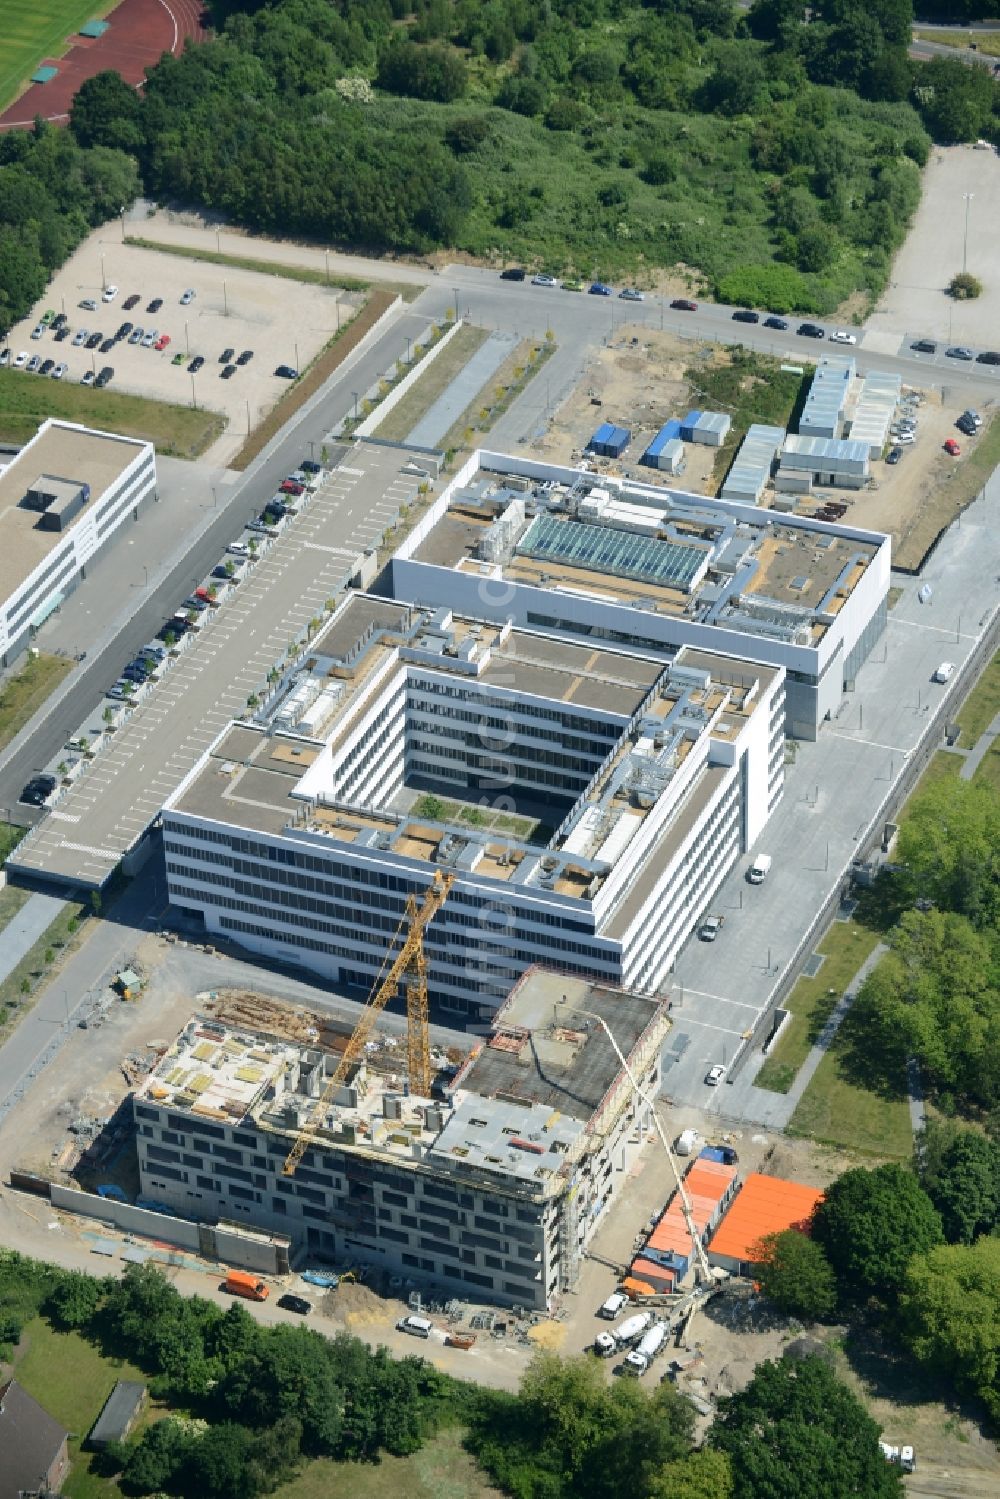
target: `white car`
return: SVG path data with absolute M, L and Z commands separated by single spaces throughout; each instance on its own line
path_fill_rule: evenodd
M 67 364 L 63 363 L 57 363 L 51 372 L 51 378 L 58 380 L 63 378 L 67 372 L 68 368 Z
M 555 277 L 543 273 L 539 273 L 532 278 L 532 284 L 537 286 L 550 287 L 556 287 L 560 284 Z
M 721 1082 L 725 1075 L 726 1068 L 721 1064 L 716 1064 L 711 1067 L 706 1075 L 705 1080 L 706 1084 L 710 1086 L 716 1086 Z
M 26 366 L 28 359 L 28 354 L 25 352 L 19 352 L 13 360 L 13 368 L 22 369 Z
M 180 299 L 180 304 L 185 306 L 190 304 L 195 299 L 196 293 L 193 289 L 186 289 L 183 293 Z
M 950 679 L 954 672 L 955 668 L 955 664 L 949 661 L 945 661 L 940 664 L 933 674 L 932 679 L 935 683 L 945 683 Z
M 12 352 L 9 347 L 5 347 L 0 353 L 0 367 L 5 367 L 11 363 L 12 356 Z
M 142 346 L 147 348 L 152 347 L 159 335 L 157 329 L 154 328 L 147 331 L 143 336 L 141 340 Z
M 830 341 L 834 343 L 850 345 L 857 345 L 857 336 L 845 330 L 836 330 L 830 334 Z
M 104 303 L 110 303 L 114 301 L 118 295 L 119 289 L 116 285 L 108 284 L 105 288 L 102 295 L 102 299 Z
M 32 340 L 40 340 L 46 331 L 45 325 L 39 322 L 32 331 L 30 336 Z
M 85 371 L 81 379 L 81 384 L 87 386 L 93 385 L 96 377 L 93 369 Z

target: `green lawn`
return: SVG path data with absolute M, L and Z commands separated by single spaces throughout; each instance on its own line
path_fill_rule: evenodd
M 800 978 L 786 1003 L 792 1014 L 784 1032 L 755 1079 L 757 1085 L 778 1092 L 787 1092 L 831 1012 L 852 979 L 879 941 L 879 933 L 852 921 L 834 923 L 815 948 L 827 957 L 816 976 Z
M 219 413 L 71 383 L 37 379 L 18 370 L 0 369 L 0 439 L 11 442 L 26 443 L 48 416 L 152 441 L 161 454 L 194 459 L 223 431 L 226 419 Z
M 3 0 L 0 15 L 2 27 L 2 44 L 0 68 L 0 112 L 10 104 L 44 57 L 57 58 L 67 50 L 66 42 L 87 20 L 105 17 L 118 0 Z
M 70 1433 L 69 1448 L 72 1470 L 63 1490 L 68 1499 L 118 1499 L 120 1492 L 116 1481 L 100 1477 L 90 1471 L 92 1458 L 79 1450 L 117 1379 L 146 1380 L 140 1371 L 127 1362 L 105 1358 L 79 1334 L 55 1332 L 42 1318 L 35 1318 L 26 1325 L 14 1361 L 14 1372 L 19 1382 Z
M 995 740 L 993 745 L 982 761 L 973 778 L 974 782 L 986 781 L 1000 796 L 1000 746 Z
M 945 46 L 964 49 L 972 46 L 982 54 L 993 57 L 1000 57 L 1000 33 L 959 30 L 944 31 L 935 29 L 929 30 L 914 29 L 914 36 L 919 39 L 938 43 Z
M 26 827 L 5 821 L 0 821 L 0 866 L 4 863 L 9 855 L 17 846 L 28 831 Z
M 30 720 L 55 688 L 72 668 L 73 662 L 66 658 L 47 654 L 40 654 L 36 657 L 29 656 L 19 670 L 0 687 L 0 749 L 4 748 Z M 10 849 L 3 849 L 4 857 Z
M 435 357 L 397 405 L 377 427 L 375 435 L 386 440 L 403 441 L 462 370 L 488 336 L 485 329 L 465 325 L 454 335 L 445 349 Z
M 441 1432 L 412 1457 L 404 1459 L 386 1456 L 376 1465 L 355 1464 L 347 1466 L 323 1459 L 310 1463 L 296 1479 L 276 1490 L 274 1499 L 331 1499 L 341 1495 L 356 1499 L 397 1499 L 402 1494 L 408 1499 L 495 1499 L 499 1499 L 499 1491 L 490 1486 L 481 1475 L 474 1461 L 462 1448 L 460 1430 L 452 1428 Z
M 874 1156 L 907 1159 L 912 1155 L 913 1141 L 908 1109 L 901 1078 L 899 1096 L 883 1096 L 849 1079 L 845 1062 L 848 1046 L 844 1033 L 846 1020 L 813 1077 L 787 1127 L 788 1134 L 812 1137 L 822 1142 Z
M 30 897 L 30 891 L 11 886 L 0 889 L 0 934 Z
M 997 654 L 986 668 L 978 683 L 966 699 L 957 717 L 962 732 L 960 741 L 963 746 L 971 749 L 1000 711 L 1000 654 Z

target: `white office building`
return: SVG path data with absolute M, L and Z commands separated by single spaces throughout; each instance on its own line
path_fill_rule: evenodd
M 650 655 L 672 656 L 683 647 L 736 656 L 784 669 L 788 735 L 814 740 L 823 721 L 833 717 L 860 667 L 884 631 L 890 578 L 890 538 L 854 526 L 783 513 L 725 497 L 718 499 L 480 450 L 472 456 L 395 554 L 391 566 L 393 597 L 546 631 L 552 637 L 590 641 L 594 647 L 632 646 Z
M 544 1311 L 578 1282 L 583 1250 L 611 1208 L 650 1132 L 651 1122 L 596 1017 L 605 1021 L 639 1086 L 650 1097 L 659 1091 L 661 1047 L 668 1027 L 665 1004 L 536 969 L 514 991 L 487 1038 L 431 1100 L 407 1093 L 398 1076 L 400 1059 L 389 1043 L 372 1047 L 323 1106 L 308 1148 L 292 1175 L 283 1170 L 301 1127 L 315 1119 L 318 1102 L 339 1058 L 324 1047 L 226 1024 L 216 1017 L 195 1016 L 132 1098 L 143 1197 L 204 1224 L 241 1224 L 286 1235 L 309 1264 L 322 1259 L 341 1269 L 361 1262 L 381 1269 L 394 1285 L 427 1285 L 470 1300 Z
M 7 665 L 29 644 L 32 634 L 86 574 L 86 565 L 122 523 L 156 488 L 155 452 L 151 443 L 50 419 L 0 473 L 0 663 Z
M 254 719 L 228 727 L 163 807 L 162 826 L 170 901 L 205 926 L 267 956 L 304 963 L 337 984 L 368 990 L 396 941 L 408 894 L 425 892 L 443 870 L 455 879 L 426 936 L 431 998 L 474 1021 L 489 1018 L 527 968 L 539 963 L 616 987 L 655 993 L 723 877 L 760 836 L 784 787 L 784 669 L 687 646 L 671 662 L 625 645 L 571 642 L 537 630 L 355 594 L 348 598 Z

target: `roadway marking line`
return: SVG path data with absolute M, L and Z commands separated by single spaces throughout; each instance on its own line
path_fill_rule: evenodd
M 856 736 L 851 734 L 829 729 L 825 732 L 831 735 L 848 741 L 857 744 L 873 747 L 896 754 L 900 754 L 907 758 L 912 754 L 912 750 Z
M 743 1031 L 715 1025 L 686 1014 L 682 1012 L 674 1021 L 674 1028 L 679 1031 L 688 1024 L 695 1024 L 724 1034 L 742 1036 Z M 744 1029 L 750 1029 L 749 1025 Z
M 890 614 L 889 623 L 895 623 L 941 635 L 946 635 L 952 639 L 959 637 L 955 641 L 956 645 L 961 640 L 974 641 L 978 639 L 977 635 L 959 631 L 954 628 L 947 628 L 903 617 L 897 618 Z
M 747 1002 L 737 1001 L 730 998 L 705 991 L 699 991 L 684 985 L 683 988 L 683 994 L 685 997 L 689 994 L 696 995 L 750 1009 L 755 1011 L 759 1008 Z

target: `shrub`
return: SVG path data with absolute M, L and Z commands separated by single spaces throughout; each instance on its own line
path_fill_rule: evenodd
M 949 284 L 948 291 L 955 300 L 965 300 L 978 298 L 982 293 L 982 283 L 970 273 L 963 272 L 955 275 Z
M 818 312 L 822 310 L 821 301 L 800 272 L 791 266 L 750 265 L 732 272 L 721 278 L 716 287 L 717 300 L 725 303 L 767 308 L 777 312 L 799 311 L 804 312 Z

